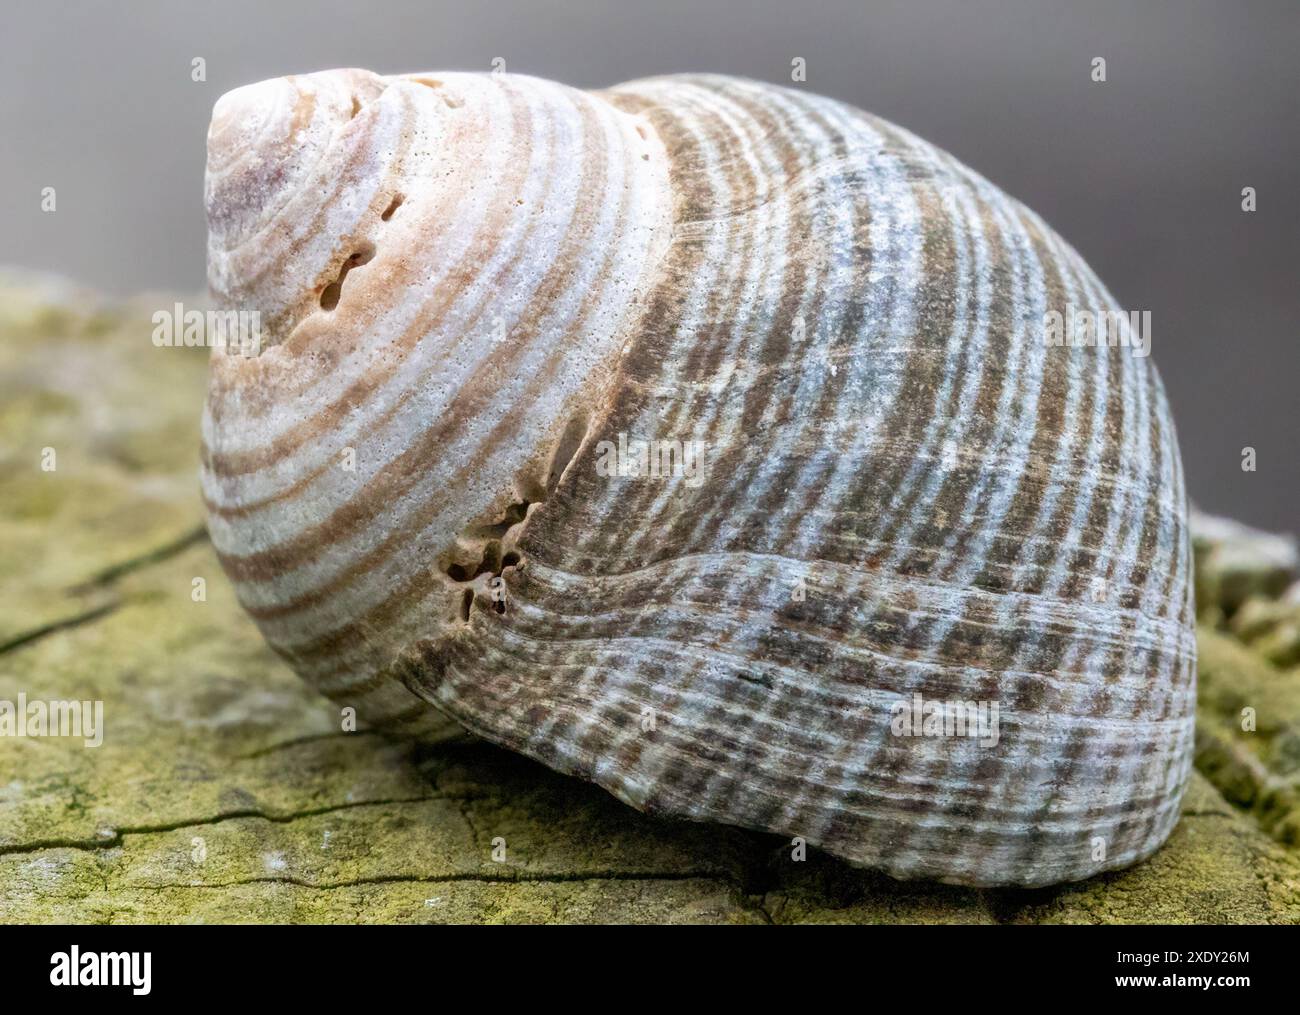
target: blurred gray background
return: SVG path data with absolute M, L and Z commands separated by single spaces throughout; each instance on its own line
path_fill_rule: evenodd
M 1300 269 L 1300 2 L 1293 0 L 1090 2 L 1057 0 L 848 2 L 707 0 L 492 2 L 244 0 L 204 3 L 133 2 L 6 5 L 0 36 L 0 262 L 57 272 L 113 292 L 204 286 L 203 143 L 211 105 L 225 89 L 262 78 L 345 65 L 388 72 L 488 68 L 497 56 L 511 69 L 592 88 L 655 73 L 708 70 L 788 83 L 792 58 L 807 60 L 807 87 L 878 113 L 941 145 L 1039 212 L 1082 252 L 1125 308 L 1152 311 L 1153 351 L 1174 405 L 1192 498 L 1204 508 L 1276 529 L 1297 529 Z M 1096 55 L 1107 59 L 1107 83 L 1092 83 L 1089 64 Z M 40 212 L 41 188 L 57 187 L 57 213 Z M 1257 189 L 1258 211 L 1240 210 L 1244 186 Z M 191 82 L 192 58 L 206 59 L 207 82 Z M 1244 446 L 1257 449 L 1257 472 L 1240 469 Z

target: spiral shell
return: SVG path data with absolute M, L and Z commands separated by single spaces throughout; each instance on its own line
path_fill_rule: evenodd
M 221 306 L 261 313 L 260 354 L 215 350 L 203 427 L 202 482 L 212 538 L 240 599 L 272 647 L 313 685 L 372 724 L 420 733 L 445 715 L 478 735 L 598 784 L 640 810 L 780 832 L 895 876 L 981 885 L 1056 883 L 1127 865 L 1152 853 L 1172 830 L 1191 763 L 1195 679 L 1185 494 L 1175 435 L 1155 367 L 1127 349 L 1056 347 L 1043 340 L 1047 312 L 1115 304 L 1083 260 L 1032 213 L 946 154 L 897 127 L 828 98 L 717 76 L 662 77 L 590 93 L 519 75 L 382 76 L 351 69 L 275 80 L 231 91 L 214 107 L 207 176 L 210 287 Z M 896 720 L 919 701 L 996 703 L 997 737 L 900 735 Z

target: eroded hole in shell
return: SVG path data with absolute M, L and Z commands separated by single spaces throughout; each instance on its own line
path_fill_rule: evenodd
M 483 575 L 500 576 L 505 568 L 519 565 L 522 559 L 520 554 L 513 550 L 503 551 L 503 539 L 512 534 L 512 530 L 523 523 L 519 521 L 504 521 L 481 527 L 478 533 L 491 533 L 497 537 L 487 540 L 483 545 L 477 560 L 468 562 L 452 561 L 445 566 L 444 571 L 452 580 L 459 583 L 472 582 Z M 512 505 L 513 512 L 519 505 Z
M 389 221 L 397 210 L 402 204 L 405 196 L 399 193 L 394 195 L 386 209 L 380 216 L 381 220 L 385 222 Z
M 320 296 L 320 306 L 322 310 L 331 311 L 336 309 L 341 298 L 342 288 L 347 275 L 350 271 L 367 263 L 375 257 L 375 248 L 373 244 L 366 243 L 359 248 L 345 260 L 336 279 L 325 287 Z
M 445 574 L 456 583 L 476 583 L 486 575 L 495 580 L 503 576 L 505 569 L 522 566 L 522 555 L 514 549 L 503 549 L 517 538 L 526 519 L 530 502 L 526 500 L 510 504 L 499 519 L 470 531 L 473 538 L 484 539 L 477 561 L 449 561 L 443 569 Z M 460 617 L 463 622 L 469 621 L 475 597 L 475 588 L 467 588 L 462 595 L 460 606 Z M 498 613 L 505 613 L 505 601 L 494 597 L 494 607 Z
M 439 91 L 441 97 L 446 106 L 455 109 L 464 106 L 464 99 L 453 91 L 449 91 L 443 88 L 443 82 L 437 79 L 418 77 L 409 79 L 414 83 Z
M 570 418 L 557 444 L 547 471 L 545 483 L 545 496 L 549 497 L 558 486 L 586 436 L 590 425 L 590 418 L 584 414 L 579 414 Z
M 525 499 L 509 505 L 501 519 L 481 527 L 477 534 L 482 538 L 503 539 L 511 529 L 525 520 L 531 501 Z
M 466 533 L 458 558 L 445 561 L 441 569 L 454 583 L 477 583 L 484 577 L 501 578 L 507 569 L 524 567 L 524 557 L 516 548 L 532 507 L 543 502 L 556 488 L 576 456 L 590 428 L 590 416 L 578 413 L 569 419 L 557 442 L 542 483 L 536 475 L 520 483 L 527 493 L 508 505 L 497 517 L 471 527 Z M 476 592 L 471 588 L 461 594 L 460 617 L 463 622 L 469 622 Z M 506 600 L 493 596 L 493 608 L 499 615 L 506 612 Z M 471 551 L 467 556 L 464 546 L 478 544 L 477 552 Z

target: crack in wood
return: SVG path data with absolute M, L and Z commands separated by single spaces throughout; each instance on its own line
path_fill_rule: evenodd
M 124 826 L 113 830 L 112 836 L 105 836 L 90 840 L 67 839 L 42 840 L 31 843 L 0 845 L 0 857 L 33 853 L 55 849 L 74 849 L 88 851 L 98 851 L 121 847 L 126 836 L 163 834 L 191 827 L 205 827 L 233 820 L 256 819 L 282 824 L 335 812 L 364 807 L 407 804 L 431 801 L 447 801 L 453 798 L 437 794 L 427 794 L 422 796 L 346 802 L 285 814 L 268 813 L 252 809 L 227 812 L 213 817 L 192 819 L 147 826 Z
M 128 574 L 165 561 L 181 553 L 192 546 L 208 540 L 206 524 L 199 524 L 178 538 L 133 557 L 113 564 L 101 570 L 85 581 L 68 589 L 68 594 L 79 595 L 109 586 Z
M 98 607 L 44 624 L 14 636 L 0 644 L 0 654 L 8 653 L 62 631 L 88 624 L 114 612 L 126 603 L 126 599 L 115 599 Z
M 626 881 L 708 881 L 734 891 L 735 885 L 715 872 L 671 872 L 602 870 L 546 873 L 519 872 L 496 875 L 464 873 L 440 875 L 381 875 L 338 882 L 316 883 L 293 877 L 257 877 L 217 883 L 167 883 L 155 885 L 129 885 L 126 889 L 152 891 L 198 889 L 220 889 L 256 884 L 286 884 L 313 890 L 327 891 L 360 886 L 399 883 L 424 884 L 461 883 L 506 884 L 559 884 L 579 882 Z

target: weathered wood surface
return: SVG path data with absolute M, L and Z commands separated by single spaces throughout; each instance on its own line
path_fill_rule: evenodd
M 96 308 L 92 297 L 38 280 L 8 277 L 0 289 L 0 698 L 103 700 L 105 729 L 101 747 L 62 737 L 0 738 L 0 920 L 11 922 L 798 922 L 1300 922 L 1300 676 L 1286 646 L 1295 624 L 1272 582 L 1261 598 L 1281 619 L 1233 630 L 1234 617 L 1208 616 L 1222 631 L 1205 630 L 1200 765 L 1183 817 L 1168 845 L 1143 866 L 1083 883 L 1035 891 L 978 891 L 931 884 L 901 884 L 817 855 L 795 863 L 786 841 L 733 829 L 670 822 L 642 816 L 596 789 L 469 738 L 433 747 L 390 742 L 375 734 L 342 732 L 336 709 L 306 689 L 267 648 L 238 608 L 203 535 L 195 472 L 198 410 L 204 387 L 206 350 L 154 348 L 148 315 L 170 299 Z M 1258 709 L 1256 732 L 1239 730 L 1242 707 Z M 1268 655 L 1245 647 L 1252 634 L 1268 643 Z M 206 581 L 205 599 L 192 596 L 196 577 Z M 505 859 L 494 859 L 493 840 L 504 840 Z

